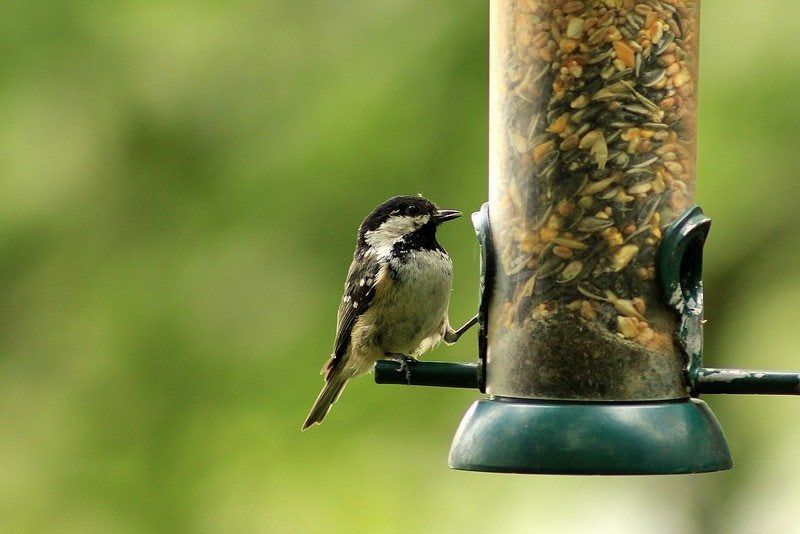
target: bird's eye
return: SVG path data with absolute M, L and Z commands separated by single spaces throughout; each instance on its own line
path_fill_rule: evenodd
M 415 205 L 412 205 L 407 208 L 407 214 L 411 216 L 415 216 L 420 214 L 420 210 L 419 206 Z

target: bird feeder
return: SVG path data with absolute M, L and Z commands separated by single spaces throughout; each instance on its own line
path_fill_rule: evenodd
M 482 250 L 478 363 L 415 362 L 405 372 L 395 362 L 379 361 L 375 369 L 376 382 L 476 388 L 489 396 L 474 403 L 463 419 L 452 444 L 449 462 L 454 469 L 500 472 L 586 474 L 670 474 L 726 470 L 733 462 L 717 419 L 699 396 L 704 393 L 800 394 L 800 374 L 703 368 L 702 363 L 702 252 L 711 222 L 693 202 L 695 187 L 699 0 L 490 0 L 490 93 L 489 202 L 472 218 Z

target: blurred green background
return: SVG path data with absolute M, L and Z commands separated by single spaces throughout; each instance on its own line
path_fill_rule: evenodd
M 308 2 L 20 2 L 4 4 L 0 24 L 0 509 L 0 530 L 38 532 L 463 532 L 796 532 L 800 498 L 800 398 L 708 397 L 729 438 L 736 466 L 732 472 L 697 476 L 596 478 L 491 475 L 449 471 L 445 460 L 454 428 L 476 393 L 375 385 L 369 377 L 354 381 L 325 424 L 302 434 L 298 428 L 321 384 L 318 370 L 331 348 L 338 302 L 358 223 L 371 208 L 394 193 L 422 193 L 447 207 L 473 211 L 487 198 L 487 6 L 484 0 Z M 797 38 L 798 2 L 731 0 L 703 3 L 699 202 L 715 220 L 707 252 L 707 365 L 800 370 L 800 241 L 798 205 L 800 190 L 800 42 Z M 440 233 L 456 264 L 452 313 L 454 323 L 470 317 L 477 298 L 477 247 L 466 217 Z M 457 346 L 435 350 L 434 359 L 474 359 L 474 331 Z

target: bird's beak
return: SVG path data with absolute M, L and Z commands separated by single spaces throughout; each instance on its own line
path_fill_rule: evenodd
M 459 211 L 455 210 L 440 209 L 433 213 L 433 221 L 437 224 L 439 224 L 459 217 L 463 214 Z

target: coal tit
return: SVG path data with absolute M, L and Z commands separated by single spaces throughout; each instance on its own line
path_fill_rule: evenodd
M 303 429 L 322 421 L 350 378 L 369 372 L 379 358 L 393 358 L 404 364 L 432 348 L 442 340 L 449 344 L 455 342 L 459 336 L 476 322 L 476 317 L 456 331 L 449 325 L 448 310 L 452 278 L 452 262 L 444 248 L 437 242 L 436 231 L 439 224 L 459 217 L 461 213 L 455 210 L 438 209 L 432 202 L 420 196 L 397 196 L 388 200 L 373 210 L 359 227 L 356 251 L 348 273 L 343 297 L 338 312 L 337 329 L 333 353 L 321 371 L 326 383 L 303 424 Z

